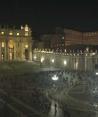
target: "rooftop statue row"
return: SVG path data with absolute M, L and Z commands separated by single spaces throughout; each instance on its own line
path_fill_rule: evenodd
M 4 28 L 0 27 L 0 35 L 3 36 L 7 36 L 5 35 L 12 36 L 24 36 L 22 35 L 27 36 L 31 36 L 31 30 L 28 26 L 28 25 L 23 26 L 25 27 L 21 26 L 20 29 L 13 28 L 7 27 L 2 27 Z
M 75 53 L 79 55 L 84 54 L 96 55 L 98 53 L 97 50 L 89 50 L 87 47 L 84 51 L 82 50 L 78 50 L 77 48 L 77 51 L 71 50 L 67 50 L 65 49 L 64 51 L 56 49 L 58 50 L 54 51 L 53 49 L 41 49 L 35 48 L 34 51 L 35 52 L 48 53 L 62 54 L 66 53 L 64 54 L 68 55 L 66 54 L 70 55 L 68 54 L 74 54 Z

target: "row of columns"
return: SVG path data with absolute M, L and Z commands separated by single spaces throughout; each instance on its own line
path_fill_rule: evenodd
M 15 44 L 13 48 L 8 48 L 7 42 L 6 44 L 5 42 L 5 47 L 2 47 L 0 42 L 0 61 L 6 61 L 13 60 L 17 60 L 21 61 L 25 60 L 26 56 L 25 58 L 25 51 L 24 44 L 21 44 L 20 50 L 18 47 L 17 48 Z M 28 60 L 32 60 L 32 52 L 31 48 L 26 49 L 28 50 Z M 12 57 L 11 58 L 11 56 L 12 56 Z
M 86 56 L 84 55 L 80 55 L 76 56 L 68 55 L 57 54 L 57 55 L 53 53 L 45 53 L 37 52 L 33 52 L 33 58 L 36 54 L 36 59 L 35 61 L 39 61 L 39 63 L 42 56 L 44 57 L 44 60 L 42 64 L 47 65 L 50 63 L 50 65 L 52 65 L 56 67 L 59 67 L 71 70 L 75 70 L 88 71 L 94 71 L 95 67 L 95 64 L 98 64 L 98 55 L 90 56 L 91 55 Z M 65 67 L 63 61 L 65 60 L 67 61 L 67 65 L 66 63 Z M 51 63 L 51 59 L 53 58 L 54 59 L 54 63 Z M 32 59 L 34 60 L 34 58 Z

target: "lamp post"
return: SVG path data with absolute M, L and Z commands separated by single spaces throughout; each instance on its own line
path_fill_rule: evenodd
M 67 64 L 67 61 L 65 59 L 64 61 L 64 66 L 68 65 Z
M 54 59 L 52 59 L 51 62 L 54 63 Z
M 65 59 L 63 62 L 64 66 L 64 70 L 66 65 L 67 65 L 67 61 Z
M 53 66 L 55 61 L 52 57 L 51 62 L 52 67 Z
M 95 75 L 98 76 L 98 72 L 96 72 Z
M 35 61 L 37 58 L 37 56 L 35 54 L 33 58 L 34 58 Z

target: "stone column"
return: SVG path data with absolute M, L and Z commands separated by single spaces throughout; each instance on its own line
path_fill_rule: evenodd
M 8 61 L 8 41 L 5 41 L 4 54 L 4 60 L 7 61 Z
M 29 42 L 29 60 L 32 61 L 32 42 L 33 41 Z

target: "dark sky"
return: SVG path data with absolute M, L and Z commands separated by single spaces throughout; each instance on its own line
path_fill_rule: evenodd
M 96 1 L 92 0 L 94 2 L 88 1 L 78 0 L 78 2 L 74 0 L 68 0 L 68 3 L 66 0 L 62 1 L 53 0 L 51 1 L 46 0 L 44 1 L 40 0 L 38 1 L 32 0 L 32 2 L 28 0 L 24 1 L 25 0 L 11 0 L 5 1 L 3 0 L 2 4 L 1 2 L 0 5 L 0 24 L 4 24 L 20 26 L 20 25 L 29 24 L 32 29 L 33 32 L 41 33 L 45 33 L 49 31 L 50 31 L 56 27 L 64 27 L 78 29 L 83 31 L 87 31 L 98 30 L 98 5 Z

